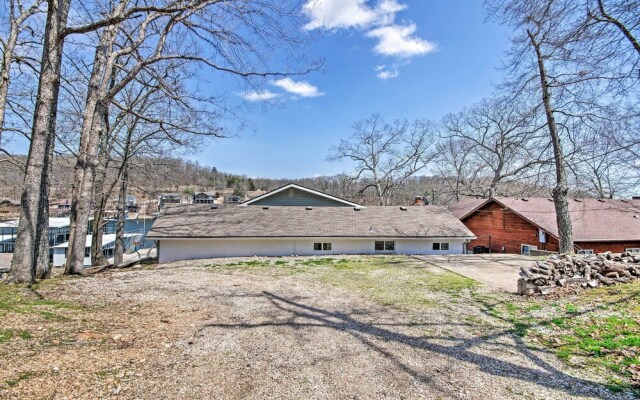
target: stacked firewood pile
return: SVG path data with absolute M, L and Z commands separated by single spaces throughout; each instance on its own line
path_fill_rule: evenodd
M 640 279 L 640 255 L 634 255 L 630 253 L 614 254 L 609 252 L 595 255 L 553 255 L 543 261 L 538 261 L 530 266 L 521 268 L 518 289 L 518 294 L 530 295 L 535 293 L 548 294 L 564 287 L 575 286 L 586 288 L 593 288 L 603 285 L 611 285 L 628 282 L 634 279 Z

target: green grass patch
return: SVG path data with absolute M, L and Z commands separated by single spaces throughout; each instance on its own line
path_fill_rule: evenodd
M 12 339 L 14 335 L 14 330 L 0 329 L 0 343 L 3 343 L 8 341 Z
M 19 313 L 23 314 L 34 313 L 38 313 L 43 310 L 49 310 L 66 309 L 77 310 L 82 308 L 69 302 L 50 299 L 40 299 L 32 292 L 24 286 L 16 285 L 0 285 L 0 317 L 9 313 Z
M 443 292 L 453 295 L 458 295 L 463 291 L 476 287 L 478 283 L 472 280 L 440 269 L 437 273 L 408 258 L 392 257 L 364 257 L 357 260 L 342 259 L 338 260 L 326 259 L 306 260 L 299 264 L 315 267 L 306 271 L 318 281 L 333 286 L 339 287 L 368 296 L 375 301 L 381 304 L 404 310 L 418 311 L 422 308 L 432 306 L 435 302 L 434 295 Z M 328 268 L 318 268 L 326 264 Z
M 566 312 L 570 314 L 576 314 L 578 313 L 578 309 L 575 305 L 571 304 L 566 304 L 565 307 Z
M 524 338 L 525 342 L 544 347 L 555 353 L 558 358 L 581 368 L 589 369 L 604 377 L 608 377 L 607 387 L 613 391 L 621 391 L 634 388 L 638 390 L 637 381 L 632 381 L 633 372 L 640 363 L 640 282 L 625 284 L 585 291 L 550 301 L 543 298 L 518 298 L 506 302 L 492 296 L 477 299 L 485 308 L 486 313 L 513 325 L 513 333 Z
M 364 256 L 351 258 L 317 257 L 270 261 L 246 261 L 223 265 L 210 265 L 217 271 L 229 272 L 238 271 L 271 276 L 284 276 L 296 274 L 302 274 L 312 281 L 346 289 L 366 296 L 381 304 L 405 310 L 420 310 L 420 308 L 432 306 L 435 302 L 434 295 L 447 294 L 454 297 L 479 285 L 476 281 L 438 268 L 425 268 L 422 263 L 408 257 L 398 256 Z M 263 265 L 265 268 L 254 269 L 245 267 Z
M 30 332 L 26 331 L 20 331 L 18 334 L 20 338 L 24 339 L 25 340 L 32 339 L 33 336 L 32 336 Z
M 5 381 L 5 386 L 9 388 L 13 387 L 17 385 L 21 382 L 36 376 L 37 374 L 36 372 L 32 371 L 28 371 L 26 372 L 20 373 L 17 378 L 13 379 L 9 379 Z
M 334 263 L 334 259 L 332 258 L 309 258 L 299 263 L 302 265 L 309 266 L 313 266 L 330 265 Z

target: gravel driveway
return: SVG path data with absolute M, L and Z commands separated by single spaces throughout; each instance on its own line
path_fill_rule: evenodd
M 498 399 L 519 398 L 534 399 L 613 398 L 617 396 L 577 370 L 569 370 L 552 355 L 528 349 L 505 325 L 471 303 L 466 295 L 450 297 L 437 293 L 431 294 L 438 305 L 416 313 L 396 311 L 343 289 L 316 283 L 303 274 L 265 270 L 196 267 L 194 262 L 137 270 L 112 272 L 40 289 L 49 297 L 81 300 L 91 311 L 67 337 L 70 343 L 29 350 L 0 347 L 0 360 L 4 365 L 0 375 L 0 382 L 15 378 L 17 371 L 34 371 L 30 378 L 0 392 L 0 398 L 15 398 L 266 399 L 384 399 Z M 19 320 L 8 319 L 6 326 L 19 325 Z

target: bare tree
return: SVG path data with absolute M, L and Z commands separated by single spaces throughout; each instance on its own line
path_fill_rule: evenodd
M 580 117 L 589 111 L 579 108 L 586 103 L 574 95 L 585 87 L 578 88 L 579 83 L 589 82 L 590 76 L 583 72 L 572 69 L 566 57 L 566 45 L 579 38 L 581 22 L 576 20 L 580 6 L 564 0 L 560 1 L 551 0 L 539 1 L 528 0 L 506 1 L 499 0 L 487 3 L 492 11 L 503 17 L 505 22 L 510 24 L 514 27 L 513 47 L 510 55 L 512 80 L 508 85 L 510 89 L 514 88 L 519 97 L 523 95 L 529 96 L 532 102 L 538 102 L 545 115 L 547 132 L 553 151 L 556 180 L 553 193 L 559 237 L 559 251 L 566 253 L 574 252 L 572 226 L 568 206 L 569 187 L 565 154 L 561 138 L 565 125 L 557 123 L 558 115 Z
M 470 156 L 481 169 L 481 174 L 488 178 L 488 184 L 480 190 L 483 196 L 490 197 L 507 194 L 499 192 L 501 185 L 522 180 L 538 166 L 549 163 L 549 145 L 542 124 L 538 122 L 536 110 L 519 102 L 515 102 L 508 98 L 490 98 L 482 101 L 459 113 L 447 115 L 442 121 L 444 134 L 473 149 Z
M 114 23 L 112 19 L 102 19 L 72 28 L 67 28 L 67 21 L 71 0 L 49 0 L 47 4 L 47 11 L 44 30 L 44 39 L 36 100 L 30 140 L 30 147 L 26 165 L 23 189 L 21 200 L 21 212 L 16 239 L 15 251 L 12 261 L 9 280 L 15 282 L 30 282 L 49 274 L 48 223 L 49 212 L 48 206 L 51 164 L 55 140 L 57 109 L 61 78 L 61 68 L 64 43 L 67 36 L 76 33 L 86 33 Z M 134 7 L 122 18 L 127 18 L 142 9 Z
M 475 156 L 476 152 L 476 145 L 470 140 L 463 138 L 446 137 L 439 141 L 437 145 L 437 155 L 434 164 L 434 172 L 444 181 L 447 190 L 443 194 L 450 197 L 456 202 L 466 197 L 485 197 L 486 193 L 484 189 L 484 184 L 486 180 L 484 179 L 485 167 Z
M 392 124 L 385 123 L 379 115 L 373 115 L 369 119 L 356 123 L 354 127 L 355 133 L 347 140 L 341 140 L 339 144 L 330 148 L 330 154 L 327 159 L 331 161 L 349 160 L 355 163 L 355 170 L 352 179 L 357 180 L 361 179 L 365 182 L 357 194 L 362 195 L 369 189 L 374 189 L 379 205 L 389 205 L 391 197 L 398 188 L 409 178 L 427 167 L 428 162 L 433 159 L 432 147 L 435 134 L 432 126 L 428 121 L 417 120 L 412 123 L 397 121 Z
M 622 135 L 621 132 L 633 131 L 633 126 L 629 126 L 624 118 L 620 117 L 602 124 L 591 127 L 581 124 L 573 129 L 574 133 L 571 138 L 575 149 L 569 156 L 569 164 L 573 177 L 575 191 L 585 196 L 593 196 L 602 199 L 634 195 L 640 181 L 640 172 L 636 165 L 638 158 L 635 150 L 640 147 L 632 140 L 624 141 L 630 135 Z
M 152 11 L 128 32 L 124 24 L 112 24 L 103 31 L 94 61 L 80 139 L 80 150 L 75 172 L 71 221 L 70 244 L 65 274 L 83 274 L 84 228 L 89 218 L 90 196 L 94 181 L 94 174 L 97 163 L 97 147 L 104 130 L 101 126 L 102 117 L 110 101 L 142 72 L 151 70 L 164 61 L 175 60 L 203 65 L 216 71 L 234 75 L 242 79 L 289 75 L 292 71 L 274 71 L 264 61 L 266 57 L 265 51 L 273 47 L 276 41 L 289 45 L 294 41 L 285 28 L 288 18 L 296 14 L 273 2 L 267 8 L 263 2 L 223 2 L 216 0 L 194 0 L 188 3 L 173 7 L 170 11 Z M 107 89 L 106 84 L 110 78 L 108 74 L 115 61 L 130 55 L 131 64 L 117 66 L 125 71 L 111 88 Z M 124 41 L 120 49 L 114 50 L 118 28 L 122 28 Z M 113 13 L 112 19 L 125 12 L 124 6 L 117 6 Z
M 598 0 L 587 2 L 587 16 L 598 24 L 608 25 L 617 30 L 622 37 L 620 39 L 626 40 L 636 52 L 636 56 L 640 56 L 640 43 L 637 37 L 637 33 L 640 28 L 640 6 L 637 1 L 629 0 L 614 0 L 612 1 Z M 617 46 L 615 42 L 617 40 L 616 35 L 605 34 L 606 37 L 613 42 L 609 41 L 609 48 L 618 51 L 624 49 Z
M 38 93 L 34 111 L 30 148 L 25 171 L 24 185 L 21 200 L 21 214 L 17 231 L 16 243 L 10 271 L 10 282 L 30 282 L 49 274 L 48 207 L 50 162 L 53 155 L 55 125 L 60 78 L 60 73 L 63 45 L 62 35 L 65 29 L 70 0 L 49 0 L 48 6 Z
M 8 32 L 0 38 L 2 57 L 0 61 L 0 146 L 2 143 L 2 135 L 5 124 L 4 124 L 11 74 L 11 68 L 13 63 L 23 61 L 29 63 L 16 53 L 17 49 L 22 45 L 20 37 L 23 32 L 30 29 L 27 23 L 30 17 L 42 11 L 40 8 L 44 0 L 34 0 L 31 4 L 26 6 L 20 0 L 9 0 L 9 9 L 6 15 L 7 20 Z

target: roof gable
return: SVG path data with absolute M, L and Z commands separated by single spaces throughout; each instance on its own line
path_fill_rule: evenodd
M 291 183 L 246 201 L 241 204 L 243 206 L 253 205 L 276 206 L 305 206 L 328 207 L 363 207 L 360 205 L 329 194 L 292 183 Z

